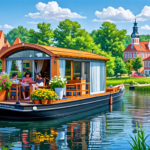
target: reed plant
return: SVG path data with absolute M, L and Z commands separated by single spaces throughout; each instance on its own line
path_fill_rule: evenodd
M 139 124 L 140 128 L 139 130 L 138 126 L 136 122 L 136 130 L 137 132 L 135 136 L 134 137 L 130 135 L 131 138 L 133 143 L 132 143 L 128 141 L 132 148 L 131 150 L 150 150 L 150 146 L 148 144 L 147 146 L 146 140 L 150 135 L 145 136 L 145 129 L 142 129 L 140 122 Z
M 135 90 L 140 91 L 150 91 L 150 86 L 138 86 L 140 87 L 135 87 Z

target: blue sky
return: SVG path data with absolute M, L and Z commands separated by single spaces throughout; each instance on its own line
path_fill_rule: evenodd
M 0 14 L 0 30 L 3 30 L 5 34 L 9 32 L 12 28 L 16 28 L 19 24 L 29 29 L 33 29 L 37 30 L 36 23 L 43 22 L 51 23 L 51 28 L 55 29 L 59 23 L 59 21 L 67 18 L 80 23 L 82 28 L 84 28 L 89 32 L 96 30 L 100 27 L 103 22 L 107 20 L 117 24 L 117 28 L 122 29 L 127 29 L 127 34 L 131 34 L 135 15 L 137 16 L 137 20 L 140 34 L 150 34 L 150 0 L 56 0 L 52 1 L 48 0 L 0 0 L 0 7 L 1 5 Z

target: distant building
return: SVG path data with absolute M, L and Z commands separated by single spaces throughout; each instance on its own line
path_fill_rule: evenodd
M 143 66 L 140 70 L 139 68 L 139 72 L 143 74 L 145 73 L 144 70 L 145 70 L 144 67 L 144 60 L 148 58 L 150 55 L 150 41 L 139 42 L 139 36 L 137 24 L 136 19 L 134 25 L 133 30 L 133 34 L 132 32 L 131 37 L 132 39 L 131 44 L 128 45 L 124 51 L 124 59 L 126 62 L 129 58 L 134 59 L 136 55 L 139 56 L 141 56 L 143 61 L 142 62 Z
M 3 50 L 7 48 L 13 46 L 11 45 L 10 45 L 2 30 L 0 30 L 0 50 Z M 17 37 L 14 42 L 13 45 L 21 43 L 21 41 L 19 37 Z

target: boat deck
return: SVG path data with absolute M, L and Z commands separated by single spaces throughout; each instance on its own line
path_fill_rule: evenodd
M 68 99 L 66 99 L 53 101 L 53 103 L 60 103 L 70 101 L 79 100 L 87 98 L 95 97 L 105 95 L 110 94 L 110 92 L 106 92 L 104 93 L 91 95 L 81 96 L 75 97 L 77 96 L 68 96 L 64 97 Z M 9 105 L 13 104 L 17 104 L 16 103 L 17 100 L 14 99 L 8 100 L 8 99 L 4 101 L 0 101 L 0 104 L 11 104 Z M 33 105 L 33 102 L 29 100 L 25 100 L 21 99 L 23 100 L 18 100 L 20 101 L 20 105 Z

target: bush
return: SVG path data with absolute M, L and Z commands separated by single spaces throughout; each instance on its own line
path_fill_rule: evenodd
M 9 89 L 10 88 L 12 83 L 10 79 L 9 80 L 9 75 L 8 75 L 5 73 L 1 73 L 0 76 L 0 91 L 5 89 Z

